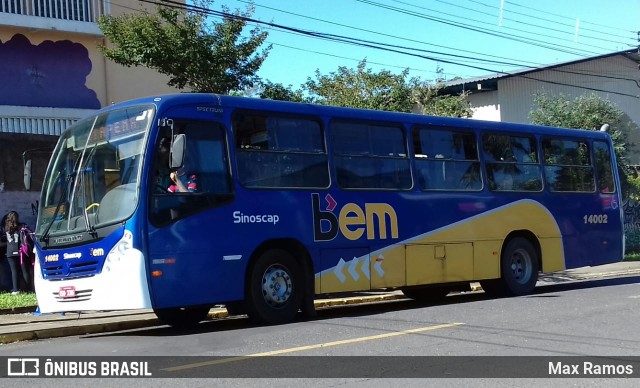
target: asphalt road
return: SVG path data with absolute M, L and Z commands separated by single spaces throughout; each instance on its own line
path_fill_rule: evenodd
M 119 332 L 15 343 L 0 346 L 0 356 L 80 357 L 139 356 L 144 359 L 159 355 L 172 357 L 163 359 L 163 376 L 198 376 L 210 378 L 206 380 L 194 379 L 7 379 L 1 384 L 7 387 L 45 384 L 50 387 L 84 386 L 97 380 L 108 386 L 256 386 L 270 385 L 287 386 L 344 386 L 351 387 L 422 386 L 457 387 L 471 384 L 475 387 L 554 386 L 637 386 L 640 376 L 640 365 L 636 365 L 632 378 L 624 379 L 596 376 L 585 378 L 527 378 L 527 366 L 559 356 L 584 358 L 600 356 L 613 361 L 640 355 L 640 332 L 637 328 L 640 321 L 640 276 L 628 276 L 537 287 L 536 294 L 518 298 L 488 299 L 481 292 L 449 296 L 443 304 L 423 305 L 410 301 L 397 301 L 320 310 L 317 319 L 270 327 L 253 326 L 244 318 L 218 320 L 204 323 L 195 331 L 176 332 L 162 326 Z M 283 357 L 289 357 L 279 375 L 286 378 L 259 378 L 275 371 L 267 365 L 254 365 L 243 357 L 249 355 L 283 356 L 264 359 L 281 361 Z M 463 377 L 468 373 L 476 378 L 419 379 L 401 377 L 430 373 L 425 367 L 430 365 Z M 506 378 L 488 379 L 506 368 Z M 252 377 L 247 379 L 213 377 L 224 375 Z M 307 379 L 306 375 L 330 377 L 323 379 Z

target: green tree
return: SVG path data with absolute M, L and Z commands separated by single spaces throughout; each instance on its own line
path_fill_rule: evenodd
M 594 93 L 582 95 L 572 100 L 562 95 L 552 95 L 541 91 L 534 96 L 534 102 L 537 108 L 530 112 L 530 118 L 534 124 L 590 130 L 599 130 L 605 124 L 609 124 L 609 133 L 613 142 L 624 195 L 637 195 L 638 190 L 629 184 L 629 179 L 631 172 L 628 166 L 627 149 L 630 145 L 627 140 L 627 131 L 623 122 L 623 112 L 613 103 L 600 97 Z
M 472 117 L 472 111 L 469 103 L 466 99 L 468 91 L 456 96 L 450 95 L 445 95 L 441 93 L 443 87 L 441 83 L 437 83 L 434 85 L 427 83 L 418 83 L 413 88 L 412 98 L 414 103 L 419 107 L 422 113 L 428 115 L 467 118 Z
M 309 98 L 304 97 L 304 93 L 301 89 L 293 90 L 292 84 L 286 87 L 282 84 L 278 83 L 273 83 L 267 80 L 268 81 L 263 82 L 261 91 L 259 93 L 259 97 L 264 99 L 268 99 L 284 101 L 301 102 L 309 102 Z
M 309 77 L 303 88 L 307 93 L 309 101 L 322 104 L 358 108 L 403 112 L 415 112 L 416 107 L 420 109 L 423 114 L 458 117 L 470 117 L 471 113 L 469 105 L 463 96 L 439 95 L 442 88 L 440 81 L 434 84 L 415 78 L 408 79 L 409 68 L 398 74 L 394 74 L 387 70 L 383 70 L 377 73 L 366 67 L 366 59 L 361 61 L 355 69 L 342 66 L 335 72 L 324 75 L 317 69 L 313 80 Z
M 195 92 L 227 93 L 251 87 L 258 79 L 256 73 L 267 56 L 271 45 L 258 52 L 267 37 L 267 33 L 257 28 L 250 30 L 248 34 L 243 34 L 247 22 L 244 18 L 250 16 L 254 10 L 253 5 L 249 5 L 244 12 L 237 9 L 232 16 L 226 7 L 222 8 L 226 15 L 221 22 L 208 21 L 206 8 L 211 4 L 210 0 L 196 1 L 200 8 L 187 10 L 158 5 L 156 13 L 136 12 L 115 16 L 102 16 L 97 23 L 112 45 L 99 47 L 104 56 L 117 63 L 128 67 L 135 66 L 144 66 L 169 76 L 169 85 L 182 89 L 186 87 Z
M 313 102 L 321 104 L 357 108 L 402 112 L 410 112 L 413 105 L 411 98 L 411 86 L 407 81 L 408 69 L 397 75 L 385 69 L 375 74 L 370 68 L 366 68 L 366 60 L 362 60 L 355 70 L 341 65 L 337 71 L 324 75 L 317 69 L 315 75 L 315 81 L 309 77 L 304 86 Z

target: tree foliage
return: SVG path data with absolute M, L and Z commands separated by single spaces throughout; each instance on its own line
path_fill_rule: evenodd
M 540 92 L 535 95 L 534 102 L 537 108 L 530 112 L 530 117 L 533 123 L 541 125 L 591 130 L 599 130 L 605 124 L 609 125 L 608 132 L 612 139 L 616 156 L 618 169 L 622 183 L 624 195 L 636 195 L 637 190 L 628 183 L 631 172 L 628 166 L 627 149 L 630 145 L 627 140 L 627 130 L 623 122 L 624 113 L 612 102 L 601 98 L 594 93 L 582 95 L 572 100 L 562 95 L 556 95 Z
M 541 125 L 582 129 L 599 130 L 603 124 L 608 124 L 613 128 L 619 127 L 622 122 L 623 112 L 613 103 L 600 97 L 594 93 L 582 95 L 572 100 L 562 95 L 551 95 L 547 93 L 541 92 L 535 95 L 534 102 L 537 108 L 530 113 L 530 117 L 534 123 Z
M 226 93 L 250 87 L 258 80 L 256 73 L 266 58 L 271 46 L 258 50 L 267 37 L 267 33 L 257 28 L 251 30 L 247 36 L 243 36 L 247 17 L 253 13 L 253 6 L 249 5 L 244 12 L 237 10 L 232 17 L 227 8 L 223 6 L 223 10 L 228 16 L 220 22 L 210 22 L 203 11 L 178 9 L 159 5 L 156 13 L 135 12 L 116 16 L 102 16 L 97 23 L 112 45 L 99 47 L 102 53 L 108 58 L 119 64 L 129 67 L 134 66 L 144 66 L 169 76 L 169 85 L 182 89 L 187 87 L 196 92 Z M 203 0 L 202 5 L 210 4 L 210 0 Z
M 437 83 L 433 85 L 426 83 L 418 84 L 413 88 L 413 101 L 420 107 L 421 113 L 428 115 L 467 118 L 472 117 L 472 111 L 469 103 L 466 99 L 468 91 L 456 96 L 442 94 L 441 91 L 443 87 L 441 83 Z
M 304 92 L 300 89 L 296 90 L 293 89 L 292 85 L 285 86 L 281 84 L 277 83 L 273 83 L 269 81 L 262 82 L 262 87 L 259 96 L 260 98 L 284 101 L 301 102 L 308 102 L 309 99 L 304 96 Z
M 344 66 L 339 67 L 337 71 L 327 74 L 323 74 L 317 69 L 315 73 L 315 79 L 309 77 L 301 89 L 293 90 L 291 86 L 286 87 L 281 84 L 275 84 L 268 81 L 263 84 L 263 90 L 260 94 L 261 98 L 301 102 L 305 102 L 347 107 L 402 112 L 414 112 L 418 109 L 425 114 L 458 117 L 471 117 L 471 109 L 464 95 L 458 96 L 440 95 L 442 87 L 439 82 L 434 84 L 415 78 L 408 79 L 409 69 L 405 70 L 399 74 L 394 74 L 387 70 L 376 72 L 366 66 L 366 60 L 362 60 L 355 69 Z
M 308 78 L 305 87 L 313 102 L 321 104 L 357 108 L 372 109 L 401 112 L 410 112 L 413 106 L 411 97 L 412 91 L 411 86 L 407 81 L 408 69 L 397 75 L 385 69 L 375 74 L 370 68 L 366 68 L 366 60 L 362 60 L 355 69 L 342 66 L 336 71 L 325 75 L 316 70 L 315 79 Z

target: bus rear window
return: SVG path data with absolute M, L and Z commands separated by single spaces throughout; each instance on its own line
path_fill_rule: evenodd
M 589 147 L 586 142 L 572 140 L 543 138 L 542 143 L 544 163 L 545 181 L 551 191 L 562 192 L 595 192 L 595 185 L 594 170 L 591 164 Z
M 596 171 L 596 175 L 599 191 L 602 193 L 615 193 L 615 186 L 612 163 L 611 162 L 611 158 L 610 149 L 607 143 L 599 141 L 593 143 L 594 147 L 594 151 Z

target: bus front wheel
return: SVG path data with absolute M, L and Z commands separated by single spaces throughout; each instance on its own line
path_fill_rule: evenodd
M 481 285 L 486 293 L 497 296 L 518 296 L 527 295 L 533 292 L 538 279 L 539 263 L 538 255 L 532 243 L 526 239 L 521 237 L 517 237 L 510 240 L 503 249 L 501 256 L 501 278 L 493 280 L 481 281 Z
M 263 324 L 279 324 L 289 322 L 294 319 L 301 305 L 304 287 L 301 267 L 291 254 L 281 249 L 275 249 L 264 252 L 254 263 L 249 274 L 246 293 L 247 299 L 246 307 L 248 316 L 254 321 Z
M 154 309 L 154 312 L 160 321 L 175 328 L 182 329 L 193 327 L 206 318 L 211 307 L 207 306 L 205 307 L 168 308 Z

